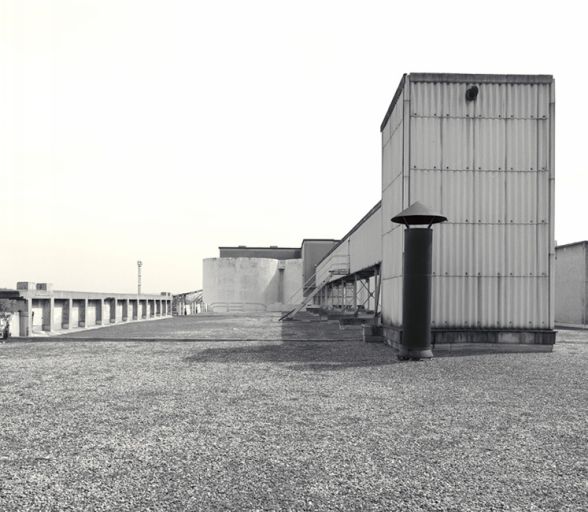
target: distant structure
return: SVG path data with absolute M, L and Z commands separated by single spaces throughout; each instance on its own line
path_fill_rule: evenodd
M 555 282 L 555 324 L 578 326 L 588 326 L 588 241 L 580 241 L 568 244 L 556 246 Z
M 172 306 L 172 314 L 175 316 L 181 316 L 198 314 L 207 311 L 203 302 L 203 290 L 197 290 L 173 295 Z
M 284 311 L 293 308 L 315 289 L 314 273 L 316 265 L 320 260 L 339 241 L 331 239 L 304 239 L 300 248 L 292 248 L 273 246 L 265 247 L 227 246 L 219 247 L 220 258 L 208 258 L 203 261 L 203 300 L 208 311 L 219 312 Z
M 102 293 L 54 290 L 51 283 L 18 282 L 15 290 L 0 290 L 0 297 L 15 300 L 19 305 L 10 323 L 12 336 L 39 336 L 64 333 L 68 331 L 129 322 L 162 318 L 171 316 L 172 297 L 170 293 L 146 294 L 138 298 L 136 294 Z

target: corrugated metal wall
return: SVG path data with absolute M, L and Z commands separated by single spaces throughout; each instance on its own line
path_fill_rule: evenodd
M 556 281 L 555 286 L 556 302 L 556 309 L 555 318 L 556 322 L 564 324 L 588 324 L 588 241 L 556 248 Z
M 316 284 L 318 285 L 326 279 L 335 280 L 340 278 L 343 273 L 352 274 L 380 263 L 382 259 L 382 213 L 381 206 L 374 209 L 370 215 L 366 218 L 341 241 L 339 245 L 318 264 L 316 270 Z
M 402 267 L 403 235 L 402 228 L 389 220 L 403 209 L 404 183 L 403 175 L 404 167 L 405 142 L 408 138 L 407 130 L 409 125 L 403 121 L 408 114 L 404 108 L 409 108 L 408 99 L 403 92 L 399 96 L 395 106 L 382 132 L 382 243 L 383 249 L 382 272 L 382 317 L 385 324 L 399 325 L 402 320 Z
M 476 101 L 465 102 L 465 92 L 469 83 L 426 82 L 416 81 L 407 78 L 404 93 L 404 103 L 399 100 L 382 133 L 383 153 L 383 240 L 384 244 L 383 303 L 384 322 L 401 324 L 402 228 L 395 228 L 388 219 L 417 200 L 446 215 L 448 222 L 435 228 L 433 259 L 433 321 L 435 326 L 502 328 L 552 328 L 550 253 L 553 249 L 552 187 L 553 165 L 553 112 L 551 83 L 477 83 L 479 94 Z M 393 139 L 401 134 L 405 145 Z

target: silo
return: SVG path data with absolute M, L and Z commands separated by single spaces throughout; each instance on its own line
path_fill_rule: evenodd
M 434 238 L 432 319 L 435 341 L 500 342 L 518 342 L 550 345 L 554 340 L 554 242 L 554 79 L 548 75 L 479 75 L 411 73 L 403 77 L 381 126 L 382 145 L 382 318 L 387 337 L 394 342 L 401 336 L 402 309 L 403 247 L 402 227 L 389 220 L 416 201 L 448 217 L 448 222 L 438 227 Z

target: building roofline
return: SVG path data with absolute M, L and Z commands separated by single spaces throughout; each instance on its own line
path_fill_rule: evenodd
M 431 73 L 413 72 L 408 75 L 411 82 L 433 82 L 460 83 L 464 82 L 468 83 L 472 82 L 479 83 L 502 83 L 533 84 L 549 84 L 553 82 L 553 75 L 536 75 L 514 74 L 473 74 L 451 73 Z
M 356 231 L 381 207 L 382 202 L 381 200 L 371 208 L 369 212 L 362 217 L 359 222 L 352 227 L 340 240 L 337 244 L 333 246 L 317 264 L 317 266 L 319 265 L 335 251 L 349 237 Z
M 302 244 L 301 245 L 305 243 L 306 242 L 337 242 L 337 243 L 341 241 L 340 239 L 336 239 L 318 238 L 306 238 L 302 240 Z
M 380 127 L 380 133 L 384 129 L 391 115 L 406 84 L 407 77 L 410 82 L 432 82 L 455 83 L 496 83 L 509 84 L 513 83 L 518 84 L 549 84 L 553 83 L 553 75 L 527 75 L 505 74 L 473 74 L 451 73 L 432 73 L 412 72 L 409 74 L 404 73 L 391 102 L 387 110 Z
M 588 245 L 588 241 L 576 241 L 578 242 L 573 242 L 556 246 L 556 250 L 563 248 L 567 248 L 572 246 L 581 245 Z
M 274 250 L 300 250 L 300 247 L 283 247 L 273 246 L 275 247 L 267 246 L 260 247 L 258 246 L 255 247 L 251 246 L 219 246 L 218 248 L 219 250 L 224 249 L 253 249 L 257 250 L 261 249 Z

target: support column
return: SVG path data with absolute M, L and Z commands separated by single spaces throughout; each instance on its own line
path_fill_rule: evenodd
M 127 298 L 128 299 L 123 299 L 122 314 L 122 321 L 124 322 L 128 321 L 129 313 L 129 299 Z
M 33 314 L 32 299 L 28 297 L 27 302 L 27 310 L 25 335 L 28 336 L 32 336 L 33 328 Z
M 370 282 L 370 278 L 369 276 L 366 280 L 367 301 L 366 303 L 367 307 L 366 308 L 367 310 L 371 310 L 370 303 L 371 299 Z
M 352 305 L 354 310 L 357 310 L 357 291 L 358 293 L 357 284 L 357 275 L 354 275 L 354 280 L 352 284 L 353 286 Z
M 111 310 L 110 315 L 110 323 L 116 323 L 117 319 L 117 300 L 115 296 L 112 300 Z
M 103 325 L 103 320 L 104 304 L 104 300 L 105 299 L 101 298 L 98 301 L 98 305 L 96 313 L 96 326 Z
M 381 279 L 380 273 L 380 271 L 379 267 L 376 271 L 375 276 L 375 285 L 374 310 L 375 314 L 377 314 L 379 309 L 380 291 Z
M 54 330 L 54 298 L 50 297 L 48 300 L 48 318 L 45 318 L 45 308 L 43 308 L 43 313 L 44 319 L 43 317 L 42 327 L 44 331 L 48 331 L 50 332 Z
M 83 307 L 80 312 L 79 325 L 81 327 L 87 327 L 88 306 L 88 299 L 84 297 L 83 302 Z
M 73 305 L 73 300 L 74 299 L 71 298 L 67 299 L 67 321 L 63 320 L 62 324 L 62 328 L 65 329 L 71 329 L 72 327 Z

